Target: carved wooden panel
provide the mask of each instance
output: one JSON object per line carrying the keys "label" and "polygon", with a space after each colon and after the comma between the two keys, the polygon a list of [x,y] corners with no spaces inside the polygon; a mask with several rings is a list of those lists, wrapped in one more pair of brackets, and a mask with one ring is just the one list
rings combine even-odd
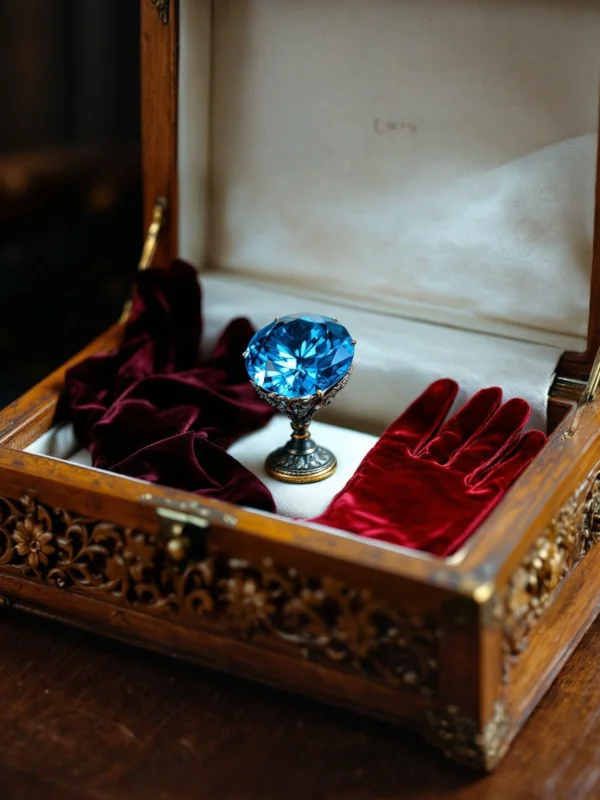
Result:
{"label": "carved wooden panel", "polygon": [[568,501],[538,538],[512,577],[498,613],[504,624],[505,653],[509,659],[514,659],[527,645],[530,632],[554,600],[564,579],[600,538],[600,475],[596,474],[589,489],[585,487]]}
{"label": "carved wooden panel", "polygon": [[212,556],[179,569],[169,559],[163,545],[147,533],[100,520],[83,518],[67,510],[49,507],[29,494],[17,500],[0,496],[0,571],[17,572],[25,578],[78,594],[93,596],[123,607],[190,624],[210,624],[226,629],[228,634],[248,639],[258,635],[277,638],[305,656],[327,665],[431,697],[436,694],[440,632],[434,619],[416,617],[382,602],[369,591],[353,588],[334,578],[300,575],[294,568],[265,558],[257,565],[225,555]]}

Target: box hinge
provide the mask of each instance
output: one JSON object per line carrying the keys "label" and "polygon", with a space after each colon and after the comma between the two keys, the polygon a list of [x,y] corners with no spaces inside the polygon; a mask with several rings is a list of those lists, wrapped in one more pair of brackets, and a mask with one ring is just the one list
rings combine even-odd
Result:
{"label": "box hinge", "polygon": [[168,25],[170,16],[170,0],[151,0],[152,4],[156,6],[157,12],[159,19],[163,24]]}
{"label": "box hinge", "polygon": [[555,379],[550,390],[550,396],[577,402],[576,410],[568,430],[564,432],[563,439],[572,437],[578,430],[582,414],[586,406],[592,403],[596,398],[600,384],[600,348],[597,353],[587,382],[558,376]]}
{"label": "box hinge", "polygon": [[221,512],[195,501],[176,501],[146,493],[140,498],[140,502],[152,505],[159,520],[159,529],[158,536],[167,553],[172,560],[181,565],[191,560],[204,560],[207,556],[207,535],[213,525],[224,527],[235,527],[238,519],[231,514]]}
{"label": "box hinge", "polygon": [[560,376],[556,376],[549,390],[549,396],[573,402],[579,402],[586,388],[586,382],[582,380]]}

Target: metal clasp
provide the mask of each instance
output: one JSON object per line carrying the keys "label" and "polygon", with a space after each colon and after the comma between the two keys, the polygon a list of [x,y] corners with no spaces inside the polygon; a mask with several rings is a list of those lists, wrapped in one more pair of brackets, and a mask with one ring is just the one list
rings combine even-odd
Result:
{"label": "metal clasp", "polygon": [[139,498],[141,502],[153,505],[159,520],[159,539],[163,544],[168,555],[177,565],[182,565],[192,559],[202,561],[207,557],[207,535],[213,523],[228,527],[237,526],[237,518],[230,514],[224,514],[194,501],[174,501],[167,498],[160,498],[148,493]]}

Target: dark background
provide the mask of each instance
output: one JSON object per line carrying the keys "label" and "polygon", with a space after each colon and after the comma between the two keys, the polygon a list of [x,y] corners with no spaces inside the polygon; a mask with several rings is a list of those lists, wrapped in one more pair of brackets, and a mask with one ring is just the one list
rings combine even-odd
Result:
{"label": "dark background", "polygon": [[135,0],[0,0],[0,273],[3,285],[0,294],[0,405],[5,405],[55,368],[119,317],[142,245],[139,94],[139,3]]}

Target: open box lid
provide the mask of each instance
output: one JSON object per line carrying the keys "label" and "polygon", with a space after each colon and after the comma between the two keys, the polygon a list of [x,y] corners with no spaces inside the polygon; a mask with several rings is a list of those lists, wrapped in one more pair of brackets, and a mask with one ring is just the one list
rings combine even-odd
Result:
{"label": "open box lid", "polygon": [[285,273],[285,280],[323,280],[322,291],[391,305],[402,315],[431,319],[428,297],[443,297],[433,308],[442,323],[557,344],[567,351],[559,369],[560,379],[586,380],[600,342],[599,237],[592,246],[599,73],[600,7],[592,0],[563,4],[548,0],[508,4],[467,0],[382,0],[368,5],[354,0],[324,6],[320,0],[296,4],[290,0],[142,1],[143,153],[146,221],[158,196],[167,196],[169,208],[155,263],[163,265],[180,254],[195,262],[266,278]]}

